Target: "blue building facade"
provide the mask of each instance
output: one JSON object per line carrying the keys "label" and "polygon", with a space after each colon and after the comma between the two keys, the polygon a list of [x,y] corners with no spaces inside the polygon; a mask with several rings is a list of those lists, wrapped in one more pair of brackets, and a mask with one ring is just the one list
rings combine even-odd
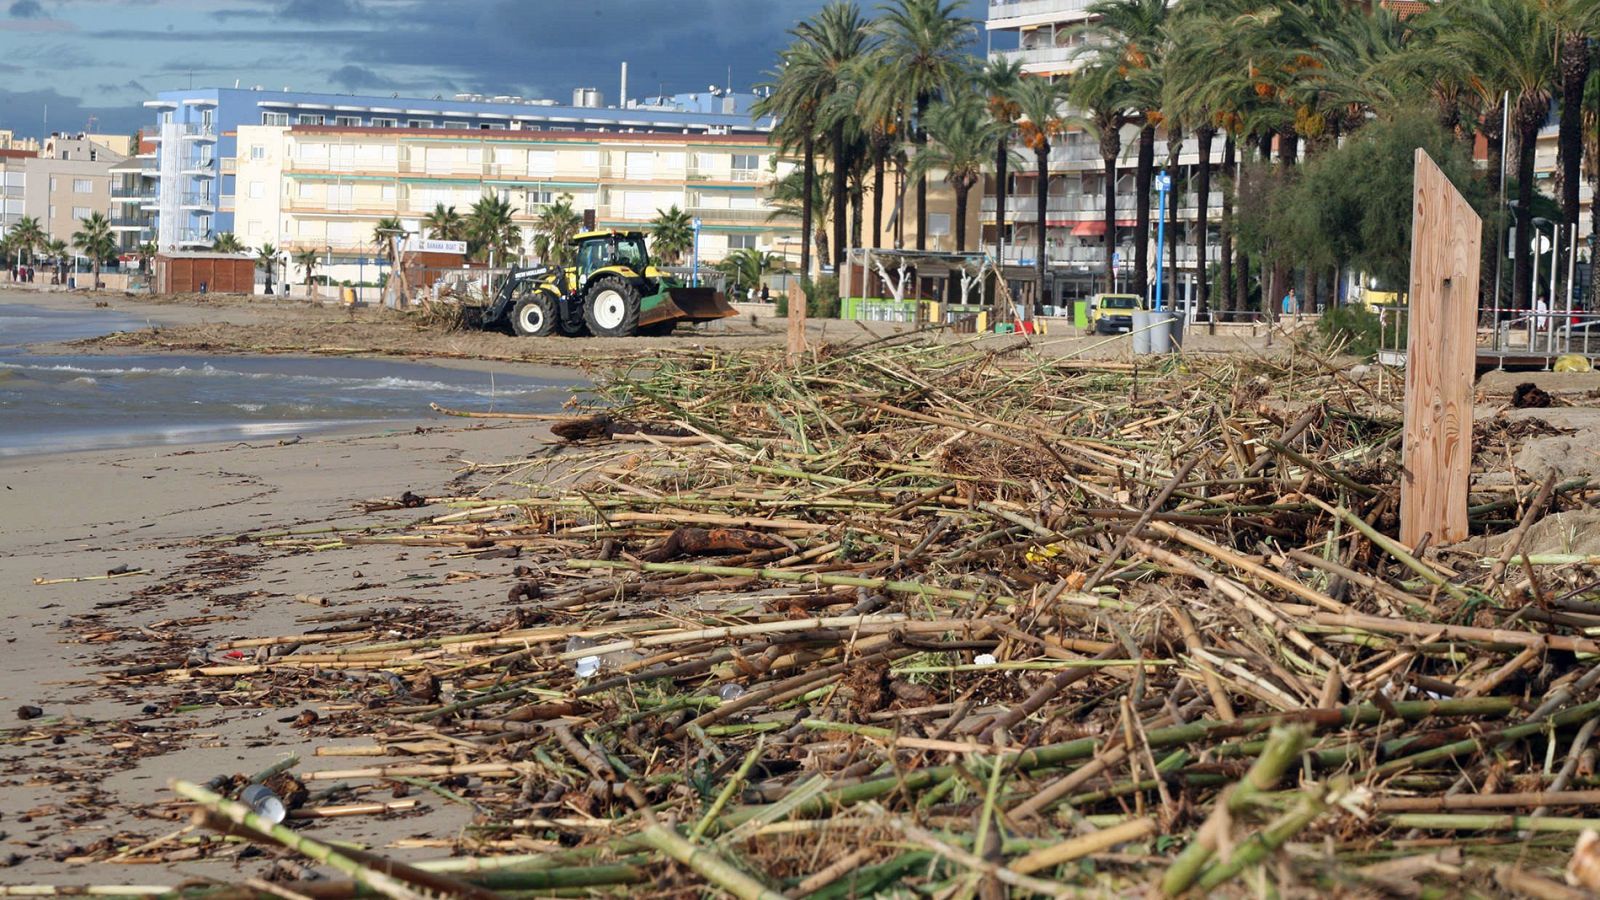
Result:
{"label": "blue building facade", "polygon": [[140,198],[141,208],[155,213],[154,238],[162,251],[210,247],[218,233],[234,230],[235,169],[238,150],[236,132],[241,125],[324,125],[356,128],[455,129],[672,133],[691,134],[760,134],[770,132],[773,122],[750,118],[751,95],[727,94],[662,99],[649,104],[618,107],[560,105],[550,101],[458,95],[451,100],[214,88],[164,92],[143,104],[156,115],[152,137],[157,146],[154,160],[143,163],[147,195]]}

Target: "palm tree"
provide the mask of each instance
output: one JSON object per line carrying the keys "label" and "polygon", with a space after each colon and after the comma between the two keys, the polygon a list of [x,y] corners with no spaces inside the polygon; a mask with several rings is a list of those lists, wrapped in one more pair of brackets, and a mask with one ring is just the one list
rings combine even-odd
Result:
{"label": "palm tree", "polygon": [[[808,199],[803,193],[807,179],[801,169],[773,182],[768,202],[773,211],[768,216],[769,221],[798,218],[803,221],[808,212],[826,220],[831,208],[831,195],[822,189],[822,184],[830,172],[824,168],[813,174],[822,176],[811,178],[811,194]],[[815,229],[810,232],[819,260],[828,258],[828,238],[826,229]],[[808,257],[810,246],[803,248],[802,265]]]}
{"label": "palm tree", "polygon": [[[894,0],[881,8],[882,14],[876,25],[882,37],[882,51],[894,64],[892,84],[877,86],[879,91],[890,91],[904,100],[902,104],[914,111],[914,142],[919,149],[926,144],[925,118],[930,104],[958,82],[966,79],[970,63],[966,51],[976,36],[976,21],[957,15],[960,3],[943,0]],[[926,250],[927,210],[927,177],[925,173],[916,180],[917,224],[916,250]]]}
{"label": "palm tree", "polygon": [[801,152],[800,177],[804,187],[799,193],[803,200],[801,211],[801,274],[803,279],[810,278],[811,244],[814,225],[812,199],[815,195],[816,164],[815,157],[820,105],[819,98],[808,90],[808,83],[814,75],[814,55],[803,32],[797,28],[789,30],[794,41],[780,53],[778,68],[769,74],[770,81],[763,86],[768,93],[751,108],[754,117],[773,116],[777,119],[771,138],[785,154],[799,148]]}
{"label": "palm tree", "polygon": [[[1164,114],[1162,76],[1168,38],[1165,29],[1169,16],[1168,0],[1098,0],[1086,10],[1094,21],[1080,30],[1085,50],[1080,56],[1090,69],[1114,71],[1124,87],[1120,102],[1137,113],[1126,116],[1132,122],[1135,114],[1140,125],[1135,181],[1134,293],[1142,295],[1147,291],[1148,251],[1150,240],[1150,204],[1156,128],[1166,123],[1169,149],[1169,169],[1175,168],[1175,160],[1181,141],[1181,131],[1173,120]],[[1108,207],[1114,205],[1114,194],[1108,192]],[[1108,223],[1108,234],[1115,229]]]}
{"label": "palm tree", "polygon": [[1022,80],[1022,63],[1013,56],[990,61],[979,75],[979,86],[986,93],[989,117],[996,127],[996,148],[994,157],[996,190],[996,248],[997,263],[1003,265],[1003,245],[1006,239],[1006,219],[1008,196],[1008,168],[1011,154],[1009,142],[1021,112],[1014,96]]}
{"label": "palm tree", "polygon": [[466,219],[466,230],[472,250],[472,255],[482,258],[494,257],[503,262],[509,252],[522,248],[521,229],[512,222],[515,211],[508,201],[492,194],[484,194],[473,206]]}
{"label": "palm tree", "polygon": [[1591,65],[1589,40],[1600,30],[1600,5],[1590,0],[1539,0],[1546,17],[1554,27],[1559,41],[1558,80],[1560,87],[1561,114],[1559,118],[1558,146],[1559,152],[1558,176],[1564,224],[1567,229],[1576,229],[1579,221],[1581,161],[1583,151],[1582,110]]}
{"label": "palm tree", "polygon": [[654,256],[671,264],[680,264],[683,253],[691,248],[694,238],[693,217],[675,204],[666,210],[657,209],[657,215],[651,223],[651,243]]}
{"label": "palm tree", "polygon": [[757,288],[762,282],[766,274],[783,271],[783,259],[779,255],[750,248],[738,248],[730,252],[715,268],[729,277],[735,294],[747,288]]}
{"label": "palm tree", "polygon": [[436,240],[457,241],[462,240],[465,230],[465,222],[454,206],[447,207],[442,203],[436,203],[434,210],[425,215],[421,222],[422,227],[429,237]]}
{"label": "palm tree", "polygon": [[42,251],[54,260],[54,266],[56,273],[56,283],[64,283],[65,277],[66,258],[69,249],[68,245],[64,240],[52,238],[43,241],[41,245]]}
{"label": "palm tree", "polygon": [[138,245],[136,251],[139,258],[141,274],[149,275],[151,263],[158,254],[158,245],[151,240]]}
{"label": "palm tree", "polygon": [[304,276],[304,284],[307,290],[307,298],[311,297],[311,285],[314,272],[320,261],[317,249],[308,248],[294,252],[293,257],[295,264],[302,268]]}
{"label": "palm tree", "polygon": [[1015,93],[1019,116],[1019,130],[1022,141],[1035,155],[1037,170],[1036,199],[1037,206],[1036,229],[1037,303],[1043,303],[1047,268],[1046,244],[1049,161],[1052,139],[1065,132],[1069,121],[1062,108],[1067,95],[1066,82],[1055,82],[1039,77],[1024,78]]}
{"label": "palm tree", "polygon": [[93,284],[96,289],[101,287],[100,277],[103,264],[106,260],[116,257],[116,241],[110,230],[109,221],[100,212],[95,212],[80,221],[81,228],[72,235],[73,244],[91,259],[93,270]]}
{"label": "palm tree", "polygon": [[1459,54],[1484,81],[1502,85],[1510,94],[1511,126],[1518,138],[1517,203],[1514,212],[1517,226],[1514,269],[1513,302],[1518,309],[1531,309],[1534,287],[1531,282],[1531,228],[1535,150],[1539,130],[1548,116],[1552,85],[1557,73],[1557,28],[1530,0],[1457,0],[1440,9],[1440,16],[1447,16],[1452,26],[1440,39]]}
{"label": "palm tree", "polygon": [[214,238],[212,250],[219,253],[242,253],[245,249],[243,245],[232,232],[221,232]]}
{"label": "palm tree", "polygon": [[570,264],[573,250],[571,242],[582,226],[582,216],[572,208],[573,196],[564,193],[554,203],[546,205],[536,217],[533,228],[535,232],[533,246],[534,253],[543,263],[558,265]]}
{"label": "palm tree", "polygon": [[849,177],[856,161],[853,157],[860,137],[860,119],[857,114],[859,90],[853,79],[859,78],[863,61],[872,50],[867,21],[856,4],[847,0],[833,0],[812,19],[802,23],[796,29],[801,52],[792,59],[786,73],[787,77],[800,81],[818,102],[818,124],[826,137],[827,154],[832,164],[831,195],[834,265],[836,271],[841,270],[848,245]]}
{"label": "palm tree", "polygon": [[9,234],[15,248],[19,250],[26,250],[31,262],[35,252],[46,238],[45,234],[36,217],[22,216],[12,228]]}
{"label": "palm tree", "polygon": [[277,270],[279,250],[272,243],[264,243],[257,251],[257,267],[265,270],[265,290],[268,295],[273,294],[274,276]]}
{"label": "palm tree", "polygon": [[969,191],[982,182],[983,175],[991,160],[990,154],[1001,127],[986,116],[981,98],[969,92],[959,92],[930,108],[927,118],[928,144],[912,161],[911,173],[919,178],[935,170],[942,170],[955,195],[955,249],[958,253],[966,251],[966,227]]}
{"label": "palm tree", "polygon": [[1103,164],[1105,205],[1104,214],[1104,290],[1112,291],[1114,283],[1113,257],[1116,250],[1116,162],[1121,150],[1121,127],[1128,122],[1131,94],[1128,82],[1121,75],[1117,66],[1101,63],[1087,66],[1074,77],[1070,95],[1076,105],[1088,111],[1089,130],[1096,136]]}
{"label": "palm tree", "polygon": [[[1591,70],[1586,86],[1581,108],[1581,120],[1584,148],[1585,174],[1590,181],[1591,191],[1591,248],[1595,247],[1600,241],[1600,70]],[[1600,295],[1600,261],[1592,248],[1590,262],[1589,309],[1593,310]]]}

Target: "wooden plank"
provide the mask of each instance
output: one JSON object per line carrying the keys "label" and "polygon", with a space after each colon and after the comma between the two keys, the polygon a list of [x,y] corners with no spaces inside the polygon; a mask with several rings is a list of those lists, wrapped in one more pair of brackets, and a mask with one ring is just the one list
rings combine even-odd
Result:
{"label": "wooden plank", "polygon": [[796,281],[791,278],[788,288],[787,317],[787,341],[786,360],[791,366],[799,363],[806,350],[806,340],[807,304],[804,291]]}
{"label": "wooden plank", "polygon": [[1434,545],[1463,540],[1468,536],[1467,496],[1472,446],[1472,382],[1476,357],[1475,334],[1482,223],[1477,214],[1423,149],[1416,149],[1415,172],[1402,486],[1400,541],[1415,548],[1427,535]]}

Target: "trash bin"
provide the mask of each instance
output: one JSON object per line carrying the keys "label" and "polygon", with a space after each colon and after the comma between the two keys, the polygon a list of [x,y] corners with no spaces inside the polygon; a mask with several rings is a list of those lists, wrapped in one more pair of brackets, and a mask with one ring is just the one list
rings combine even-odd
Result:
{"label": "trash bin", "polygon": [[1151,353],[1151,312],[1146,310],[1133,310],[1131,316],[1131,321],[1133,348],[1133,355],[1145,355]]}
{"label": "trash bin", "polygon": [[356,294],[354,288],[346,287],[343,290],[343,303],[347,306],[354,306],[356,302]]}
{"label": "trash bin", "polygon": [[1185,333],[1187,324],[1186,316],[1181,313],[1173,316],[1170,329],[1171,352],[1180,352],[1183,348]]}
{"label": "trash bin", "polygon": [[1170,311],[1153,311],[1148,314],[1150,325],[1148,341],[1150,353],[1162,354],[1170,352],[1172,348],[1171,335],[1172,322],[1174,317]]}

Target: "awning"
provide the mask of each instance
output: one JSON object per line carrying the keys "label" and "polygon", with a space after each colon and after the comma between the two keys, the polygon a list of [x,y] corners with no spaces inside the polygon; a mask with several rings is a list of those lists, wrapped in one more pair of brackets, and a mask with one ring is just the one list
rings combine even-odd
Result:
{"label": "awning", "polygon": [[1078,237],[1095,236],[1103,236],[1106,230],[1104,221],[1088,221],[1076,223],[1072,229],[1071,234]]}

